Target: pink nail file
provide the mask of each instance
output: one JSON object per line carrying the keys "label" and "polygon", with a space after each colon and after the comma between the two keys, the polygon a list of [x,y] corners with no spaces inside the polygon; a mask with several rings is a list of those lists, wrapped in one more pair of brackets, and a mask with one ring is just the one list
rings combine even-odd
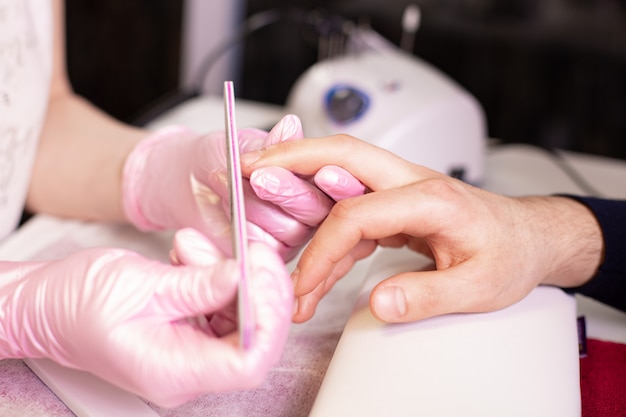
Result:
{"label": "pink nail file", "polygon": [[224,98],[227,163],[229,186],[231,229],[233,249],[233,256],[238,263],[240,271],[240,279],[238,291],[238,321],[241,347],[246,350],[253,342],[255,325],[248,282],[250,271],[248,256],[248,243],[242,179],[240,161],[240,154],[235,115],[235,102],[233,82],[227,80],[224,84]]}

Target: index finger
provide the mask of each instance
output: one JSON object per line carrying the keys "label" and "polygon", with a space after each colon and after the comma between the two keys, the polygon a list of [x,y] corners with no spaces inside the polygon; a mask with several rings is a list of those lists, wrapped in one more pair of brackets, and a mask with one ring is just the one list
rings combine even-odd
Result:
{"label": "index finger", "polygon": [[[405,233],[407,233],[409,228],[415,229],[416,219],[420,218],[419,212],[436,209],[428,200],[416,205],[417,189],[408,190],[404,187],[389,189],[343,200],[335,205],[326,219],[321,225],[302,254],[297,265],[297,277],[295,285],[295,296],[302,296],[309,293],[332,275],[335,268],[363,240],[376,240]],[[420,223],[420,230],[411,230],[411,235],[429,235],[436,227],[437,221]]]}
{"label": "index finger", "polygon": [[247,153],[241,156],[242,172],[248,176],[256,169],[268,166],[280,166],[300,175],[313,175],[323,167],[329,165],[336,165],[348,171],[373,191],[397,187],[428,177],[439,177],[443,174],[412,163],[386,150],[348,135],[340,134],[323,138],[312,138],[276,144],[259,151]]}

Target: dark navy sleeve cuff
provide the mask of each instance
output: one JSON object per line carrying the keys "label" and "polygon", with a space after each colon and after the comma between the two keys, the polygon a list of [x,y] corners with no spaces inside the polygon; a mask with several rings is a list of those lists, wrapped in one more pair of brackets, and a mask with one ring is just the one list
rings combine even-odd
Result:
{"label": "dark navy sleeve cuff", "polygon": [[595,215],[600,225],[603,235],[605,251],[604,260],[595,276],[585,285],[575,288],[565,289],[569,292],[578,292],[626,312],[626,200],[614,200],[566,195],[566,197],[574,199],[587,206]]}

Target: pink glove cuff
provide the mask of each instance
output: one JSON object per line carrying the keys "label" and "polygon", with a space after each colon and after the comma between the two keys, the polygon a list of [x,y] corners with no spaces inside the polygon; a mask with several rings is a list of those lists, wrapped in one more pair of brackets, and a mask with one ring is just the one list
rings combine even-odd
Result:
{"label": "pink glove cuff", "polygon": [[164,230],[163,226],[157,225],[149,221],[144,215],[142,211],[139,196],[140,183],[144,172],[147,160],[152,150],[162,141],[177,137],[179,135],[193,133],[191,130],[183,126],[168,126],[159,129],[138,143],[129,154],[124,164],[122,182],[122,196],[124,213],[129,221],[140,230],[147,231]]}

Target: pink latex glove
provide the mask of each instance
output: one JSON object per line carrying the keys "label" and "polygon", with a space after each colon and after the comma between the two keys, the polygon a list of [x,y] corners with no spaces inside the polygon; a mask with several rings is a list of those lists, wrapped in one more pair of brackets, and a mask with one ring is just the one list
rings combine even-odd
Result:
{"label": "pink latex glove", "polygon": [[[123,204],[128,219],[137,227],[143,230],[175,229],[192,227],[211,237],[223,252],[229,254],[231,250],[226,165],[225,133],[221,130],[202,136],[183,127],[169,127],[158,131],[138,144],[128,157],[124,168],[123,191]],[[278,251],[285,260],[291,259],[311,236],[315,228],[327,215],[333,203],[323,192],[305,180],[292,176],[289,183],[290,200],[288,204],[277,199],[265,201],[253,193],[248,182],[244,183],[249,238],[254,241],[264,241]],[[287,115],[269,133],[255,129],[244,129],[239,131],[241,153],[263,148],[279,142],[303,138],[301,122],[296,116]],[[263,180],[267,188],[281,188],[282,177],[278,178],[268,172]]]}
{"label": "pink latex glove", "polygon": [[[251,270],[250,282],[256,320],[256,332],[253,345],[245,351],[240,348],[233,309],[239,276],[234,261],[222,258],[219,251],[197,232],[181,231],[176,236],[174,246],[183,260],[191,253],[204,258],[200,266],[171,266],[121,249],[93,249],[81,251],[61,260],[42,262],[0,262],[0,354],[2,358],[18,357],[49,358],[65,366],[87,371],[161,406],[173,407],[204,393],[251,388],[259,384],[281,355],[287,337],[292,309],[292,286],[281,258],[261,242],[250,246]],[[207,322],[197,318],[216,317]]]}

